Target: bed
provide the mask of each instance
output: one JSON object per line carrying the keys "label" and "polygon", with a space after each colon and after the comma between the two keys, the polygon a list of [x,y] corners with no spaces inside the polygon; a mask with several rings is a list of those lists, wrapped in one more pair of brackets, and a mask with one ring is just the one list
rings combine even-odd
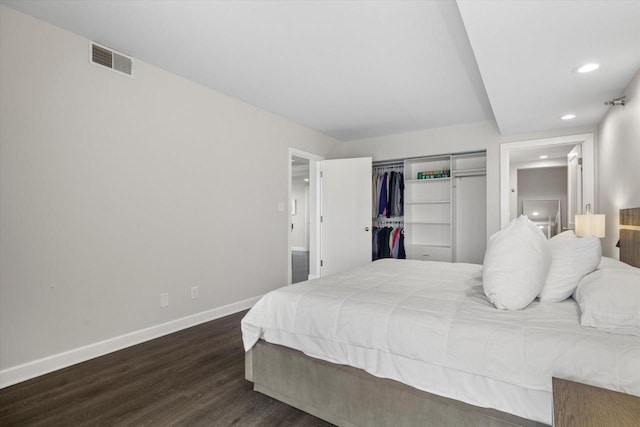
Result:
{"label": "bed", "polygon": [[[254,389],[338,425],[445,425],[536,426],[552,424],[553,414],[552,377],[560,377],[640,396],[640,337],[632,334],[607,332],[581,326],[579,305],[573,297],[557,303],[532,302],[525,310],[497,310],[484,294],[481,265],[402,260],[380,260],[354,270],[278,289],[266,295],[250,311],[242,321],[243,340],[246,351],[246,378],[254,382]],[[606,268],[624,270],[620,262],[611,260]]]}

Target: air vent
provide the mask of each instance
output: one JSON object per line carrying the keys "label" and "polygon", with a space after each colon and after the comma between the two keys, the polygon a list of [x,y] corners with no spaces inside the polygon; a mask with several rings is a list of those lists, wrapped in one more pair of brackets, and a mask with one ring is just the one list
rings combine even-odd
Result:
{"label": "air vent", "polygon": [[127,56],[101,45],[91,42],[90,45],[90,62],[97,65],[105,67],[128,76],[133,77],[133,59]]}

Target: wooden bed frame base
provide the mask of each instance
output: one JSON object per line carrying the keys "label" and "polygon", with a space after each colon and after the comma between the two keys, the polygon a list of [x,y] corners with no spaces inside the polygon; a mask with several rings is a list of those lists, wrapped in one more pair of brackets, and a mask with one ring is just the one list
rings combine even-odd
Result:
{"label": "wooden bed frame base", "polygon": [[246,354],[245,378],[254,383],[254,390],[269,396],[339,426],[431,426],[438,427],[481,426],[485,427],[512,426],[540,427],[546,425],[492,409],[482,408],[421,391],[396,381],[373,376],[362,370],[309,357],[298,351],[281,346],[270,344],[261,340]]}
{"label": "wooden bed frame base", "polygon": [[628,209],[622,209],[619,211],[620,221],[620,250],[619,257],[621,261],[636,267],[640,267],[640,208],[632,208]]}

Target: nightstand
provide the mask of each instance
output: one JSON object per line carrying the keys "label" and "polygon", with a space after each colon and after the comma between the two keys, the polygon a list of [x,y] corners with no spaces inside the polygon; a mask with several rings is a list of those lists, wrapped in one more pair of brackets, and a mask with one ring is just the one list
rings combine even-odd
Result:
{"label": "nightstand", "polygon": [[554,427],[623,427],[627,426],[632,427],[640,426],[640,397],[588,385],[572,381],[557,378],[553,378]]}

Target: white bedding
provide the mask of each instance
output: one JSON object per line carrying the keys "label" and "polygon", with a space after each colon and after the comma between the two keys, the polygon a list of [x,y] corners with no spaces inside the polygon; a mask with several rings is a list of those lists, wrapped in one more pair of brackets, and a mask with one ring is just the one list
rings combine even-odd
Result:
{"label": "white bedding", "polygon": [[299,350],[311,356],[363,369],[376,376],[391,378],[420,389],[483,407],[490,407],[551,425],[552,419],[551,377],[555,376],[640,395],[640,338],[635,336],[611,334],[580,327],[579,309],[573,298],[557,303],[534,302],[522,311],[496,310],[483,294],[480,265],[385,259],[347,272],[278,289],[267,294],[252,308],[242,321],[243,345],[247,351],[260,339]]}

